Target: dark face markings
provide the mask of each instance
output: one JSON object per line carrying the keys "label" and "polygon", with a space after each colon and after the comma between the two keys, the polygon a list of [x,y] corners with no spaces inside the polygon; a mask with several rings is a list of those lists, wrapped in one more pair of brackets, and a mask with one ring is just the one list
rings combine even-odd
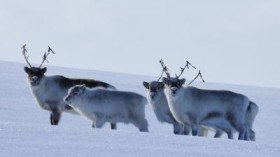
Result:
{"label": "dark face markings", "polygon": [[165,84],[172,88],[173,87],[177,87],[178,88],[182,87],[183,83],[184,85],[185,79],[180,79],[175,77],[173,78],[164,78],[164,84]]}
{"label": "dark face markings", "polygon": [[47,70],[47,68],[40,68],[34,67],[30,68],[26,67],[24,69],[27,74],[28,74],[28,78],[31,85],[34,86],[39,85],[40,83],[41,78],[42,78]]}
{"label": "dark face markings", "polygon": [[150,92],[158,92],[158,91],[163,89],[164,88],[164,84],[162,82],[158,82],[154,81],[150,83],[149,82],[148,88],[149,86],[148,90],[149,88]]}

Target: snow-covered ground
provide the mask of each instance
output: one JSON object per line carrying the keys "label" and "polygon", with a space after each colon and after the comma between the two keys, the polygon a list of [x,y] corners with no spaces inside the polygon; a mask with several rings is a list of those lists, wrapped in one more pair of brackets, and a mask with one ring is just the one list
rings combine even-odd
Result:
{"label": "snow-covered ground", "polygon": [[[157,121],[150,105],[146,106],[146,115],[149,122],[149,133],[141,133],[132,125],[118,124],[118,130],[114,131],[110,130],[108,124],[102,129],[92,129],[89,121],[79,116],[72,115],[65,113],[62,117],[59,126],[51,126],[49,123],[49,113],[40,109],[33,97],[27,83],[27,77],[23,70],[24,64],[18,63],[5,62],[1,61],[0,64],[0,157],[29,156],[65,156],[69,157],[74,156],[103,156],[101,157],[122,156],[128,157],[135,156],[159,156],[163,157],[178,156],[202,156],[229,157],[242,156],[246,157],[265,156],[271,156],[280,157],[280,152],[279,131],[280,125],[279,121],[280,115],[280,89],[263,88],[209,83],[195,83],[194,85],[201,88],[233,90],[244,94],[259,105],[260,110],[255,122],[254,129],[256,133],[257,142],[250,142],[234,140],[229,140],[224,136],[219,139],[212,138],[212,133],[207,137],[195,137],[189,136],[173,135],[172,126],[167,124],[162,124]],[[108,72],[85,70],[56,67],[49,67],[46,75],[61,74],[70,77],[80,77],[100,79],[110,83],[122,90],[134,91],[146,96],[146,90],[142,85],[142,81],[150,81],[157,78],[146,76],[141,76]]]}

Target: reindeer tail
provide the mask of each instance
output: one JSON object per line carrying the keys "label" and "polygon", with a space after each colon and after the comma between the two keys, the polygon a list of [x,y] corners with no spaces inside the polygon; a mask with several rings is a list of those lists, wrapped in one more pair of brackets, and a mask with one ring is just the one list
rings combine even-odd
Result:
{"label": "reindeer tail", "polygon": [[246,121],[248,124],[251,129],[254,122],[256,116],[259,111],[259,107],[253,102],[251,101],[250,100],[249,105],[247,109],[246,116]]}

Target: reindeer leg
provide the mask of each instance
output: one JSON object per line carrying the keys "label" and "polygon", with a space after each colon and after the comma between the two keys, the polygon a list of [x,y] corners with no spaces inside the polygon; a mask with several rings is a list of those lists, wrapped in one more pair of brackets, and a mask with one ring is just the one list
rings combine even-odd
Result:
{"label": "reindeer leg", "polygon": [[228,139],[234,139],[233,135],[233,131],[228,131],[227,134],[228,135]]}
{"label": "reindeer leg", "polygon": [[103,119],[97,119],[96,122],[96,128],[102,128],[104,126],[105,122]]}
{"label": "reindeer leg", "polygon": [[222,136],[223,132],[223,131],[217,128],[215,129],[216,131],[214,137],[215,138],[220,138]]}
{"label": "reindeer leg", "polygon": [[111,130],[116,130],[117,128],[117,124],[115,123],[110,123],[111,127]]}
{"label": "reindeer leg", "polygon": [[177,135],[179,135],[183,134],[184,128],[183,129],[184,126],[183,125],[178,123],[174,123],[173,126],[173,133]]}
{"label": "reindeer leg", "polygon": [[101,113],[95,113],[96,120],[95,123],[95,127],[98,128],[102,128],[104,125],[106,121],[105,115]]}
{"label": "reindeer leg", "polygon": [[208,128],[206,128],[202,126],[198,126],[198,130],[199,128],[198,132],[198,136],[202,136],[207,137],[208,133]]}
{"label": "reindeer leg", "polygon": [[255,133],[251,128],[250,130],[249,137],[251,141],[255,141]]}
{"label": "reindeer leg", "polygon": [[92,121],[92,128],[96,128],[96,121]]}
{"label": "reindeer leg", "polygon": [[247,128],[246,127],[245,132],[244,140],[248,141],[252,140],[250,138],[250,130],[251,129]]}
{"label": "reindeer leg", "polygon": [[139,130],[141,132],[148,132],[148,121],[143,117],[134,117],[131,122],[132,124],[136,126]]}
{"label": "reindeer leg", "polygon": [[51,112],[50,115],[50,121],[51,125],[54,125],[53,118],[53,116]]}
{"label": "reindeer leg", "polygon": [[193,136],[197,136],[198,134],[198,125],[196,124],[192,124],[192,134]]}
{"label": "reindeer leg", "polygon": [[244,128],[242,128],[238,130],[239,135],[238,136],[238,140],[247,140],[245,139],[246,133],[246,129]]}
{"label": "reindeer leg", "polygon": [[187,124],[184,124],[183,128],[184,126],[184,130],[183,134],[185,135],[189,135],[191,130],[191,126]]}
{"label": "reindeer leg", "polygon": [[61,113],[56,110],[52,110],[50,116],[50,121],[51,125],[58,125],[61,115]]}

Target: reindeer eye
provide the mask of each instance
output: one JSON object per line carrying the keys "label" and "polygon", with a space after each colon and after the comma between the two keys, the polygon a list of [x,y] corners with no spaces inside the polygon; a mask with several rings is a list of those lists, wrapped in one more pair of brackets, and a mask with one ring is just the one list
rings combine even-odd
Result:
{"label": "reindeer eye", "polygon": [[73,94],[74,96],[78,95],[78,92],[74,92]]}

